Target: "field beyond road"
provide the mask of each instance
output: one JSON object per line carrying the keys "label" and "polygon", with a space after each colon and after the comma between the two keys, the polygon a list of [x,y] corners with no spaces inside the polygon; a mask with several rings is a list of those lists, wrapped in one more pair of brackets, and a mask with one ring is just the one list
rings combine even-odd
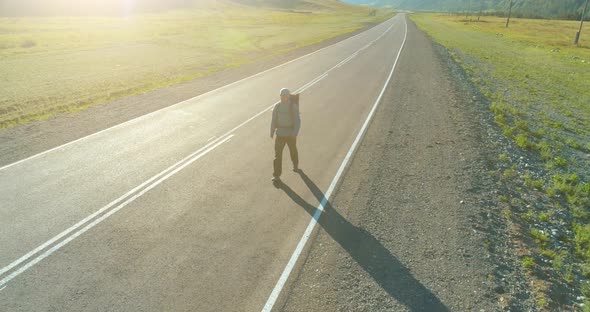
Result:
{"label": "field beyond road", "polygon": [[372,25],[392,16],[392,11],[378,11],[373,16],[371,9],[342,5],[314,10],[297,11],[276,10],[239,5],[226,2],[209,7],[193,10],[178,10],[155,14],[145,14],[126,17],[46,17],[0,18],[0,70],[3,74],[0,89],[0,129],[34,120],[45,119],[58,113],[77,111],[96,104],[186,81],[315,43]]}
{"label": "field beyond road", "polygon": [[495,122],[510,144],[497,151],[497,170],[495,174],[503,191],[497,199],[503,206],[503,212],[523,267],[530,281],[532,298],[540,310],[571,310],[574,306],[585,302],[586,309],[590,309],[590,289],[588,282],[590,275],[590,100],[590,27],[586,23],[578,46],[573,46],[573,40],[580,22],[516,19],[511,19],[509,28],[505,27],[506,18],[484,17],[478,23],[476,17],[454,16],[435,14],[412,15],[413,20],[435,40],[444,46],[461,66],[477,90],[487,101]]}

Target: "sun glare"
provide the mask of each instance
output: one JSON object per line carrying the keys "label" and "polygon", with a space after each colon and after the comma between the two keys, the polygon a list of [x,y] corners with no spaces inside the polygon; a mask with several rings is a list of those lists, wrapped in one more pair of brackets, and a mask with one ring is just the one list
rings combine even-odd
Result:
{"label": "sun glare", "polygon": [[156,12],[174,9],[180,9],[192,6],[202,1],[172,0],[7,0],[5,1],[0,1],[0,10],[4,15],[27,16],[128,16],[134,14],[149,12]]}

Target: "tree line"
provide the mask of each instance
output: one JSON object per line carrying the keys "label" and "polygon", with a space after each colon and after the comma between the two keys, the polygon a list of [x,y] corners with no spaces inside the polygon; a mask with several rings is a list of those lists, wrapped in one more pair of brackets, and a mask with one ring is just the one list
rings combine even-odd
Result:
{"label": "tree line", "polygon": [[[377,2],[381,5],[390,5],[397,9],[422,10],[442,11],[451,12],[477,12],[481,9],[484,15],[496,15],[501,16],[505,15],[511,0],[382,0]],[[586,0],[513,0],[512,17],[534,18],[580,19],[583,11]],[[354,3],[359,3],[363,0],[348,0]],[[586,19],[588,20],[588,13]]]}

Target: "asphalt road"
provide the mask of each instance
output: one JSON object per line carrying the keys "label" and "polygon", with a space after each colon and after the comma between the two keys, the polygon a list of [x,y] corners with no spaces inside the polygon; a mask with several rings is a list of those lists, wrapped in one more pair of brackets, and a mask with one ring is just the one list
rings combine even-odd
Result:
{"label": "asphalt road", "polygon": [[[277,101],[279,89],[303,90],[301,98],[302,129],[298,141],[301,168],[312,182],[325,194],[384,87],[405,37],[406,25],[403,13],[363,33],[283,65],[200,96],[141,117],[0,169],[0,311],[163,311],[257,311],[264,307],[311,219],[307,211],[271,184],[273,142],[269,137],[270,109]],[[298,175],[290,171],[290,162],[285,152],[283,179],[298,196],[308,202],[317,204],[318,200]]]}

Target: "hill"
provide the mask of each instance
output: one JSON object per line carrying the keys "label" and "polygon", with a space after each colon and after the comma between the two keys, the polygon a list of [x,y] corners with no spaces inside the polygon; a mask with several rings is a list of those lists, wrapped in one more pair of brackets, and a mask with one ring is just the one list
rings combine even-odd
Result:
{"label": "hill", "polygon": [[158,13],[173,10],[207,8],[222,8],[228,5],[243,5],[251,7],[262,7],[286,10],[317,11],[350,10],[354,10],[356,6],[335,0],[164,0],[138,0],[134,1],[116,0],[103,0],[99,1],[93,0],[0,0],[0,17],[46,16],[126,16],[141,13]]}
{"label": "hill", "polygon": [[[493,12],[506,11],[510,1],[508,0],[344,0],[349,3],[370,5],[382,7],[387,6],[398,9],[433,11],[478,11],[482,6],[484,11]],[[514,0],[513,11],[517,16],[530,17],[547,17],[567,19],[580,19],[583,8],[586,0]]]}

